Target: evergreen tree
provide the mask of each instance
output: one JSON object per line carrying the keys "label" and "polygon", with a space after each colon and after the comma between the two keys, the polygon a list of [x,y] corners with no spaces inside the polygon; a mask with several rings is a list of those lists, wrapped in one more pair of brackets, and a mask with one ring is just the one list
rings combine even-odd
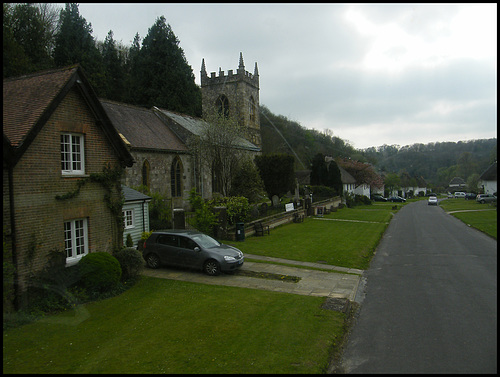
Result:
{"label": "evergreen tree", "polygon": [[113,32],[110,30],[103,44],[102,53],[105,81],[103,84],[103,90],[102,97],[113,100],[120,101],[123,97],[125,74],[124,65],[120,58],[116,45],[116,43],[113,38]]}
{"label": "evergreen tree", "polygon": [[336,162],[333,159],[327,163],[327,168],[328,172],[327,177],[326,186],[331,187],[335,189],[339,195],[342,195],[343,187],[340,170]]}
{"label": "evergreen tree", "polygon": [[312,161],[310,177],[310,184],[314,186],[326,186],[327,170],[325,161],[325,157],[321,152],[315,155]]}
{"label": "evergreen tree", "polygon": [[141,38],[137,32],[128,52],[128,58],[125,63],[125,76],[124,81],[125,89],[123,95],[123,102],[134,104],[139,104],[143,103],[143,101],[139,91],[140,85],[140,75],[136,73],[140,70],[140,60]]}
{"label": "evergreen tree", "polygon": [[264,193],[265,195],[263,183],[259,174],[257,167],[251,159],[246,158],[241,161],[238,169],[232,179],[231,196],[243,196],[247,198],[250,204],[259,202]]}
{"label": "evergreen tree", "polygon": [[310,177],[310,181],[311,185],[316,186],[324,186],[334,188],[338,194],[342,194],[342,183],[340,170],[336,162],[332,158],[328,161],[322,153],[319,153],[313,158],[312,163]]}
{"label": "evergreen tree", "polygon": [[293,190],[295,181],[294,164],[294,157],[286,154],[269,154],[267,155],[260,155],[255,157],[255,162],[258,168],[260,176],[264,184],[265,189],[270,200],[275,195],[281,197],[289,191]]}
{"label": "evergreen tree", "polygon": [[136,98],[133,102],[140,105],[162,107],[174,111],[196,116],[201,116],[201,92],[195,83],[192,69],[187,62],[183,50],[179,46],[179,41],[171,29],[170,25],[166,23],[165,19],[162,15],[149,30],[147,35],[144,39],[138,56],[130,58],[135,60],[132,64],[131,79],[134,84],[139,84],[136,93],[142,93],[141,97]]}
{"label": "evergreen tree", "polygon": [[61,67],[73,64],[79,63],[85,71],[96,93],[101,96],[105,90],[104,87],[104,70],[102,62],[102,58],[96,46],[95,40],[92,36],[92,27],[79,13],[78,4],[70,3],[66,3],[65,7],[60,13],[59,24],[58,31],[55,38],[54,61],[57,67]]}

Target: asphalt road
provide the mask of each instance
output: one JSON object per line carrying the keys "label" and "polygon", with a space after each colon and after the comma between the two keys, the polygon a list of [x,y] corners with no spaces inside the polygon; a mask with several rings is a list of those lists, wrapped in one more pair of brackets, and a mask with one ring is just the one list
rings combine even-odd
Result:
{"label": "asphalt road", "polygon": [[497,241],[466,225],[436,206],[428,206],[426,200],[406,205],[393,218],[379,246],[369,269],[364,273],[365,285],[358,299],[361,304],[358,316],[350,334],[337,372],[346,373],[497,373]]}

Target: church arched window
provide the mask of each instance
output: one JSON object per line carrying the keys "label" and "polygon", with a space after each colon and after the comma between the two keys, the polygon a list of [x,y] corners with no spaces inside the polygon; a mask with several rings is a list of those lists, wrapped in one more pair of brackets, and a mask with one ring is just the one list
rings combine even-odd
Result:
{"label": "church arched window", "polygon": [[256,118],[255,117],[256,108],[255,107],[255,102],[253,96],[251,96],[249,100],[249,110],[248,108],[249,114],[250,122],[254,122]]}
{"label": "church arched window", "polygon": [[175,157],[173,161],[171,167],[171,196],[174,197],[181,197],[182,195],[182,182],[181,178],[182,174],[182,165],[180,160],[179,157]]}
{"label": "church arched window", "polygon": [[150,185],[150,165],[148,161],[146,159],[143,163],[142,170],[142,185],[148,187],[149,189]]}
{"label": "church arched window", "polygon": [[226,118],[230,117],[229,116],[229,102],[226,96],[222,95],[217,99],[216,103],[216,107],[218,111],[219,116],[223,116]]}

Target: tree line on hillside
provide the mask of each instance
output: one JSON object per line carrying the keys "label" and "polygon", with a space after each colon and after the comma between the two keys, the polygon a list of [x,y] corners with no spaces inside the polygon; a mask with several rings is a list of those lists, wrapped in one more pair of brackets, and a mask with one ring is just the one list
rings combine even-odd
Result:
{"label": "tree line on hillside", "polygon": [[131,46],[125,46],[113,39],[113,33],[111,29],[104,41],[97,41],[92,35],[92,26],[79,13],[78,4],[66,3],[64,8],[60,10],[53,4],[11,4],[3,3],[3,78],[19,76],[43,70],[58,68],[78,63],[82,66],[98,97],[146,107],[156,106],[194,116],[201,116],[201,90],[195,83],[195,77],[176,36],[163,16],[157,18],[142,41],[137,32]]}
{"label": "tree line on hillside", "polygon": [[363,151],[364,157],[375,165],[379,171],[395,173],[405,173],[413,177],[422,177],[433,186],[446,188],[451,180],[455,177],[459,177],[465,180],[476,179],[497,159],[497,138],[455,142],[437,142],[425,144],[419,143],[402,147],[394,145],[368,148]]}
{"label": "tree line on hillside", "polygon": [[260,105],[260,120],[262,144],[262,150],[263,154],[274,153],[283,153],[291,155],[296,158],[295,165],[295,170],[310,170],[315,157],[318,153],[335,158],[336,157],[349,157],[353,159],[364,159],[364,157],[353,147],[347,142],[337,137],[332,135],[331,131],[322,132],[312,129],[307,129],[295,121],[290,120],[285,116],[273,114],[266,106]]}
{"label": "tree line on hillside", "polygon": [[295,169],[300,170],[313,169],[318,153],[334,158],[348,158],[354,161],[372,164],[377,172],[385,176],[389,174],[396,174],[401,182],[409,184],[409,180],[424,179],[429,188],[440,187],[444,190],[448,187],[448,183],[455,177],[460,177],[466,181],[470,179],[477,181],[481,173],[485,171],[497,158],[497,138],[454,142],[437,142],[426,144],[418,143],[401,147],[397,145],[386,145],[357,150],[348,143],[337,137],[333,136],[331,132],[320,132],[315,130],[307,129],[295,121],[289,120],[285,116],[273,114],[269,109],[261,105],[261,118],[262,149],[263,153],[279,152],[296,156]]}

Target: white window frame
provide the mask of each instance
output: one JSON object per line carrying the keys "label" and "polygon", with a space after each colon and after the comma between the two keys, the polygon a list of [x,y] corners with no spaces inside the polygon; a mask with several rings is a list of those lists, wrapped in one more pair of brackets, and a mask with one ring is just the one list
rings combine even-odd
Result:
{"label": "white window frame", "polygon": [[68,133],[62,133],[60,137],[61,153],[61,171],[63,175],[81,175],[85,173],[84,137],[84,134]]}
{"label": "white window frame", "polygon": [[86,218],[79,219],[69,220],[64,222],[64,238],[65,242],[66,264],[67,265],[75,264],[84,256],[88,254],[88,222]]}
{"label": "white window frame", "polygon": [[134,209],[124,209],[122,212],[124,220],[124,229],[130,229],[135,227],[135,214]]}

